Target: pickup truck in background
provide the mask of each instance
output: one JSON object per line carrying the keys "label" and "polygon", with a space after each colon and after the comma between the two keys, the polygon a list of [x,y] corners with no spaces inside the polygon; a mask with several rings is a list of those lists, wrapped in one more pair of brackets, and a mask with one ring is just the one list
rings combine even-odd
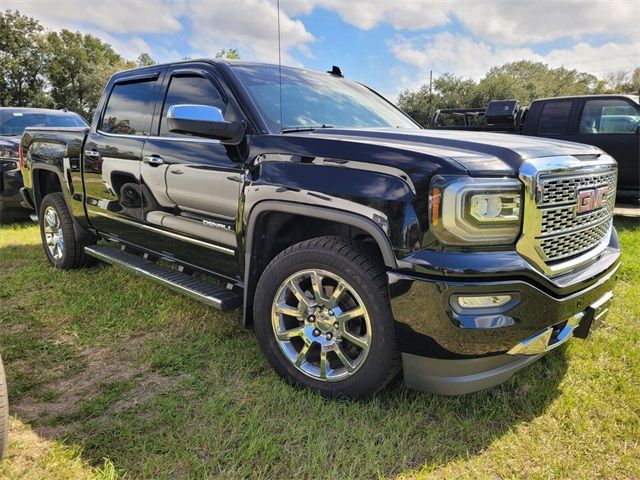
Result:
{"label": "pickup truck in background", "polygon": [[35,108],[24,108],[0,107],[0,224],[29,218],[30,211],[21,204],[20,189],[23,185],[19,164],[19,147],[21,138],[25,128],[30,126],[55,127],[80,127],[87,126],[87,122],[77,114],[63,110],[55,110]]}
{"label": "pickup truck in background", "polygon": [[598,147],[616,159],[619,168],[618,191],[618,199],[640,203],[640,98],[636,95],[588,95],[582,96],[549,98],[536,100],[528,107],[520,107],[516,100],[499,100],[490,102],[486,109],[479,108],[443,109],[436,111],[431,120],[430,129],[444,129],[520,133],[524,135],[545,137],[582,143]]}
{"label": "pickup truck in background", "polygon": [[93,257],[145,277],[221,310],[242,307],[245,326],[253,326],[268,361],[282,378],[330,396],[365,397],[383,387],[401,370],[408,387],[444,394],[462,394],[496,385],[572,337],[586,338],[608,312],[621,255],[612,221],[618,167],[612,157],[595,147],[554,140],[485,133],[424,130],[385,99],[363,85],[344,78],[336,67],[329,74],[274,65],[218,60],[195,60],[119,72],[109,80],[90,128],[28,128],[22,140],[24,199],[38,212],[44,252],[54,268],[83,268]]}

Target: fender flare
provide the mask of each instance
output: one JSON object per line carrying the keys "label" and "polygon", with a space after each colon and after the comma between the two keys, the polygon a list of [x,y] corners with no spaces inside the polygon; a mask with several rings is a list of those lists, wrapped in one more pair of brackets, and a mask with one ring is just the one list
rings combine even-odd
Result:
{"label": "fender flare", "polygon": [[245,232],[246,240],[244,258],[244,280],[243,325],[248,325],[253,314],[249,310],[249,305],[254,303],[249,302],[249,295],[258,279],[252,279],[251,263],[256,222],[263,214],[271,212],[284,212],[346,224],[356,227],[371,235],[380,250],[386,267],[392,269],[397,268],[397,262],[390,239],[380,226],[371,219],[367,217],[347,211],[319,206],[285,201],[266,200],[255,205],[249,212]]}

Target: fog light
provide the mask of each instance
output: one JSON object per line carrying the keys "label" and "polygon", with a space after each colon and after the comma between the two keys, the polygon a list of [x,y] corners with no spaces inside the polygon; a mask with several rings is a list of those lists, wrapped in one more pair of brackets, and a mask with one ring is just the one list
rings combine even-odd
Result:
{"label": "fog light", "polygon": [[490,296],[461,296],[457,299],[460,307],[469,309],[480,308],[490,308],[504,306],[512,300],[512,295],[492,295]]}

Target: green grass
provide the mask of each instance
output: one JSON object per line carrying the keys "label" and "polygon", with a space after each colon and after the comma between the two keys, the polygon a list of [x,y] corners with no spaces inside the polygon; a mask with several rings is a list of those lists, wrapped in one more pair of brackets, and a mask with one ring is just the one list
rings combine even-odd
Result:
{"label": "green grass", "polygon": [[0,477],[9,478],[362,478],[640,478],[640,301],[640,227],[636,220],[617,223],[625,258],[611,316],[589,341],[576,340],[525,369],[503,385],[484,392],[451,398],[410,391],[397,382],[367,402],[327,400],[279,381],[263,357],[252,332],[241,329],[239,313],[220,313],[118,270],[103,265],[85,271],[57,272],[46,265],[35,225],[0,226],[0,345],[8,377],[12,417],[9,447],[4,461],[0,463]]}

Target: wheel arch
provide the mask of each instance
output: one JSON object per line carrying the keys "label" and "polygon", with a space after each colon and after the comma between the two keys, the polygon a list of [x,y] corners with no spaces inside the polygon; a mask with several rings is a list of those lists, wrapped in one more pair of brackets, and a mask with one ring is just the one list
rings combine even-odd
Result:
{"label": "wheel arch", "polygon": [[[392,270],[398,266],[390,238],[373,219],[347,211],[305,204],[281,201],[263,201],[254,206],[248,214],[245,227],[244,272],[244,295],[243,322],[246,327],[253,323],[252,308],[256,285],[267,264],[280,252],[292,244],[318,236],[349,231],[354,240],[363,239],[368,241],[370,257]],[[296,220],[306,223],[320,221],[320,229],[324,227],[329,231],[315,229],[297,231],[279,248],[272,248],[273,240],[262,251],[265,255],[258,255],[257,245],[265,246],[260,237],[269,232],[267,218],[279,220],[276,229],[286,227],[286,221]]]}

